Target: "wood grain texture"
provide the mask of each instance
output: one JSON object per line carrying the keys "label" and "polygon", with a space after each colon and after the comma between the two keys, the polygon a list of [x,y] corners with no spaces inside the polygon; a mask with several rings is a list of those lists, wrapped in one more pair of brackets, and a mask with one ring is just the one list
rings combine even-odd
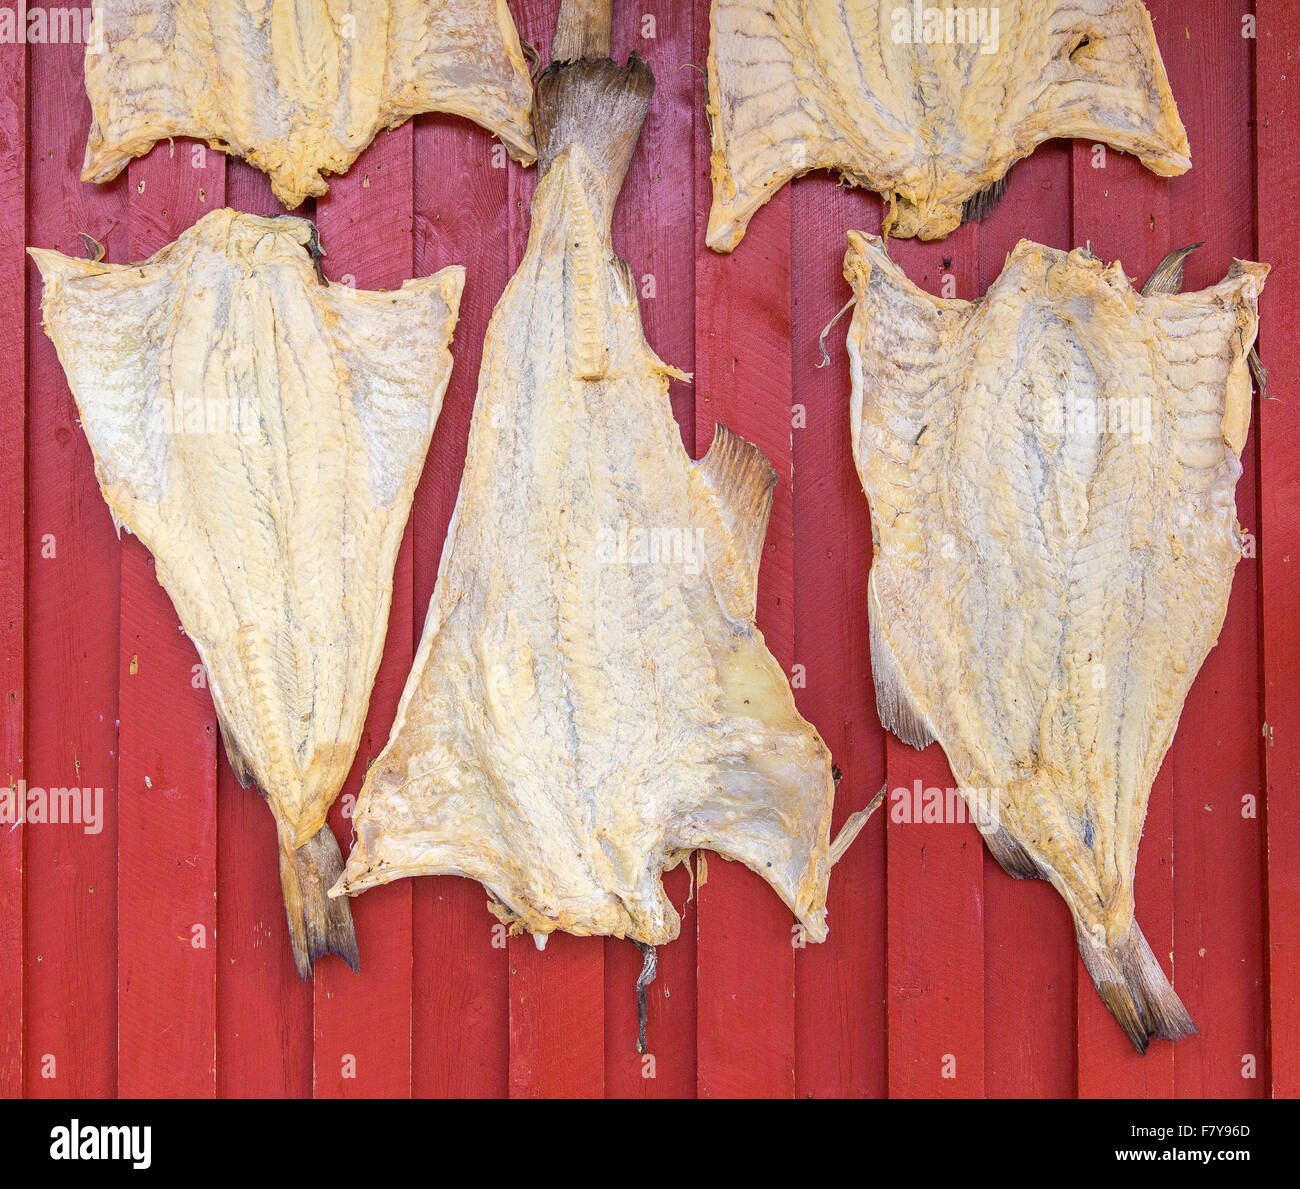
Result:
{"label": "wood grain texture", "polygon": [[[121,550],[93,473],[92,457],[54,349],[41,327],[39,273],[28,263],[26,296],[27,396],[26,471],[43,479],[29,485],[26,520],[27,650],[25,775],[30,785],[104,788],[104,828],[96,835],[72,826],[30,826],[25,832],[26,923],[24,941],[26,1094],[43,1097],[112,1096],[117,1090],[118,1034],[117,976],[118,690],[119,577]],[[106,245],[109,260],[127,260],[126,181],[91,189],[76,183],[89,108],[80,83],[81,45],[28,46],[28,180],[28,194],[43,196],[27,205],[27,243],[78,254],[83,229]]]}
{"label": "wood grain texture", "polygon": [[[444,542],[460,484],[486,326],[508,278],[500,225],[509,195],[505,147],[465,120],[433,115],[416,120],[414,130],[415,274],[428,275],[455,262],[467,266],[467,278],[452,346],[453,369],[411,516],[413,536],[413,636],[418,641],[433,590]],[[502,1097],[507,1091],[509,1030],[507,957],[502,929],[486,909],[487,895],[477,883],[449,875],[413,881],[415,969],[414,976],[413,1093],[418,1096]]]}
{"label": "wood grain texture", "polygon": [[[182,632],[175,609],[156,578],[154,560],[138,539],[122,534],[121,619],[118,658],[120,732],[118,866],[118,1094],[131,1097],[214,1097],[216,1090],[216,754],[219,736],[212,704],[193,644]],[[128,259],[141,261],[168,244],[205,213],[224,204],[225,157],[188,142],[175,142],[131,163],[128,169]]]}
{"label": "wood grain texture", "polygon": [[[1187,698],[1166,766],[1172,766],[1175,840],[1173,965],[1177,992],[1201,1031],[1194,1043],[1173,1046],[1175,1093],[1181,1097],[1257,1097],[1267,1093],[1263,1000],[1265,946],[1262,899],[1254,890],[1263,884],[1264,824],[1258,803],[1262,777],[1259,695],[1259,559],[1256,547],[1237,564],[1224,625]],[[1169,183],[1169,250],[1203,241],[1186,264],[1183,287],[1191,291],[1219,282],[1235,258],[1256,259],[1252,210],[1251,75],[1253,42],[1243,36],[1242,13],[1223,5],[1193,23],[1182,4],[1170,12],[1171,26],[1160,33],[1168,67],[1184,80],[1179,108],[1197,131],[1192,172]],[[1256,400],[1236,493],[1237,515],[1244,531],[1258,540],[1258,404]]]}
{"label": "wood grain texture", "polygon": [[[360,973],[354,975],[342,961],[331,957],[317,963],[314,980],[314,1090],[317,1097],[409,1097],[412,1091],[413,886],[411,880],[399,880],[351,901],[360,955]],[[316,204],[316,223],[326,252],[324,270],[329,281],[365,289],[396,288],[411,274],[414,256],[413,197],[413,128],[409,122],[376,137],[347,174],[335,180]],[[370,697],[369,711],[353,768],[329,817],[345,856],[351,841],[350,814],[367,765],[383,749],[414,653],[413,566],[413,526],[408,522],[393,575],[393,592],[383,658]]]}
{"label": "wood grain texture", "polygon": [[[850,385],[844,340],[848,315],[827,336],[828,365],[820,367],[819,336],[851,291],[843,277],[843,251],[849,229],[879,232],[879,200],[863,191],[846,191],[828,176],[813,176],[791,190],[795,656],[806,672],[806,685],[794,691],[801,714],[817,726],[843,776],[837,789],[832,837],[849,814],[866,806],[885,781],[885,736],[876,716],[868,646],[866,578],[871,558],[869,515],[851,452],[847,399]],[[828,897],[829,940],[796,951],[796,1037],[795,1092],[797,1097],[884,1096],[886,1086],[885,816],[877,816],[833,870]]]}
{"label": "wood grain texture", "polygon": [[[792,438],[791,198],[789,188],[781,192],[753,221],[742,249],[725,259],[703,245],[710,200],[708,127],[698,119],[695,128],[696,290],[695,363],[696,455],[703,455],[712,441],[714,425],[720,422],[759,447],[779,475],[758,577],[757,624],[767,646],[790,678],[795,664],[793,447]],[[706,880],[698,881],[697,979],[698,1094],[702,1097],[791,1097],[794,1092],[795,1047],[794,946],[801,934],[787,909],[756,873],[709,853]],[[707,22],[698,21],[694,33],[696,63],[707,56]],[[695,80],[697,111],[704,107],[703,77]]]}
{"label": "wood grain texture", "polygon": [[[0,518],[0,776],[13,797],[25,775],[24,756],[26,588],[24,536],[26,511],[25,402],[14,397],[24,391],[26,357],[24,296],[26,184],[26,53],[21,43],[0,44],[0,391],[6,395],[0,410],[0,456],[5,459],[7,491]],[[0,822],[0,1097],[20,1097],[23,1084],[23,941],[25,919],[23,861],[24,828]]]}
{"label": "wood grain texture", "polygon": [[1297,412],[1300,366],[1295,347],[1300,340],[1300,269],[1294,248],[1300,240],[1300,216],[1295,203],[1280,197],[1294,192],[1295,163],[1300,154],[1300,9],[1284,0],[1258,0],[1254,87],[1258,258],[1274,265],[1263,300],[1259,350],[1270,368],[1270,401],[1260,402],[1257,440],[1259,444],[1259,559],[1262,606],[1262,747],[1265,766],[1267,984],[1256,997],[1266,1005],[1270,1055],[1270,1091],[1274,1097],[1300,1098],[1300,862],[1300,698],[1296,687],[1300,666],[1300,641],[1295,612],[1300,603],[1300,428]]}

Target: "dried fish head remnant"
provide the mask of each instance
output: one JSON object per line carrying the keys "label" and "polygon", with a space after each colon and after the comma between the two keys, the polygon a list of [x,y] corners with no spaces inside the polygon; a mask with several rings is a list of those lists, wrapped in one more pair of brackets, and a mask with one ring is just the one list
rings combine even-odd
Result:
{"label": "dried fish head remnant", "polygon": [[[335,894],[352,894],[403,876],[451,873],[479,880],[490,890],[494,912],[515,931],[619,936],[650,947],[676,938],[681,922],[660,877],[699,847],[748,864],[771,884],[816,941],[823,939],[833,784],[828,749],[796,710],[788,681],[755,627],[755,583],[776,475],[757,449],[720,426],[704,460],[690,461],[666,397],[671,370],[645,343],[632,272],[613,252],[609,220],[652,93],[651,69],[635,55],[625,67],[599,57],[552,66],[539,80],[535,107],[541,171],[527,250],[495,311],[487,333],[466,467],[420,645],[386,749],[369,769],[354,816],[355,843]],[[654,974],[649,954],[641,986]]]}
{"label": "dried fish head remnant", "polygon": [[837,169],[848,182],[880,192],[889,202],[886,235],[942,239],[966,217],[980,217],[1011,165],[1054,136],[1087,138],[1136,155],[1159,175],[1181,174],[1191,166],[1188,145],[1159,54],[1149,15],[1139,0],[1017,0],[979,6],[821,0],[713,0],[708,77],[714,191],[706,242],[720,252],[734,250],[754,213],[792,178],[815,169]]}
{"label": "dried fish head remnant", "polygon": [[305,976],[320,953],[335,952],[357,965],[350,913],[325,895],[343,865],[325,816],[353,764],[386,634],[394,562],[452,365],[449,348],[465,274],[456,266],[385,292],[321,285],[314,270],[312,224],[294,217],[262,218],[219,209],[141,265],[109,265],[31,249],[44,278],[43,315],[79,409],[100,485],[116,523],[138,536],[155,557],[157,574],[202,659],[232,769],[244,784],[255,782],[268,801],[279,832],[282,888],[297,965]]}
{"label": "dried fish head remnant", "polygon": [[102,36],[87,48],[84,73],[93,114],[81,180],[107,182],[159,140],[190,136],[241,156],[270,176],[274,193],[289,209],[327,190],[324,174],[345,172],[377,134],[423,112],[440,111],[466,116],[499,137],[514,158],[528,164],[536,157],[530,123],[531,84],[528,69],[506,0],[361,0],[342,6],[315,0],[293,3],[228,4],[218,0],[106,0],[95,9]]}
{"label": "dried fish head remnant", "polygon": [[1249,354],[1267,265],[1238,261],[1221,283],[1198,293],[1134,292],[1120,265],[1021,241],[983,300],[936,299],[909,282],[875,237],[852,233],[844,271],[858,299],[850,335],[853,453],[870,502],[875,550],[868,584],[872,659],[881,722],[914,747],[940,741],[959,787],[983,792],[984,834],[994,855],[1013,876],[1048,878],[1071,907],[1083,960],[1108,1007],[1141,1051],[1151,1035],[1175,1039],[1195,1029],[1134,920],[1134,871],[1148,797],[1193,680],[1220,631],[1242,542],[1233,499],[1250,413]]}

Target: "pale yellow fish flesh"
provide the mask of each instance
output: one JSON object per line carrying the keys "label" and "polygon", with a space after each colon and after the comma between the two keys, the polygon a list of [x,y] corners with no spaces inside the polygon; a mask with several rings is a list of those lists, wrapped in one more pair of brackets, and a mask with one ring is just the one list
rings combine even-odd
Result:
{"label": "pale yellow fish flesh", "polygon": [[1164,270],[1139,294],[1119,266],[1021,240],[984,298],[973,302],[933,298],[909,281],[874,236],[851,233],[845,269],[857,301],[850,333],[853,450],[870,504],[874,547],[868,594],[873,669],[882,724],[916,747],[938,740],[994,854],[1013,876],[1047,878],[1071,907],[1081,955],[1103,999],[1140,1050],[1152,1035],[1176,1039],[1193,1025],[1133,918],[1135,865],[1148,798],[1194,678],[1220,631],[1243,541],[1233,502],[1253,399],[1248,364],[1267,265],[1237,261],[1222,282],[1200,292],[1170,293]]}
{"label": "pale yellow fish flesh", "polygon": [[1000,182],[1012,165],[1051,137],[1085,138],[1136,155],[1148,168],[1165,177],[1190,168],[1189,148],[1160,56],[1150,18],[1140,0],[1009,0],[987,5],[933,5],[904,0],[713,0],[708,77],[713,193],[706,243],[722,253],[736,248],[752,216],[790,179],[815,169],[837,169],[847,182],[877,191],[887,199],[886,235],[941,239],[962,223],[964,205]]}
{"label": "pale yellow fish flesh", "polygon": [[390,291],[363,291],[319,281],[311,258],[312,224],[294,217],[264,218],[218,209],[139,266],[102,264],[31,248],[44,279],[43,316],[76,401],[100,485],[116,523],[138,536],[155,558],[157,575],[199,653],[233,769],[243,783],[255,782],[268,801],[280,835],[282,885],[299,970],[330,949],[356,962],[350,917],[324,896],[343,864],[325,817],[354,761],[386,635],[395,560],[451,368],[450,345],[465,274],[455,266]]}
{"label": "pale yellow fish flesh", "polygon": [[795,707],[789,683],[755,626],[756,579],[775,475],[758,450],[720,426],[705,459],[694,463],[685,452],[666,394],[671,373],[643,338],[635,279],[611,244],[610,217],[654,84],[647,65],[592,59],[550,69],[539,82],[536,113],[541,168],[528,247],[488,327],[464,474],[421,641],[387,747],[369,770],[354,815],[355,842],[336,893],[352,894],[402,876],[455,873],[483,882],[499,919],[542,940],[553,931],[620,936],[651,946],[676,938],[681,921],[660,876],[699,847],[747,864],[771,884],[816,942],[823,939],[833,781],[828,749]]}
{"label": "pale yellow fish flesh", "polygon": [[328,189],[323,175],[344,173],[377,134],[423,112],[440,111],[466,116],[499,137],[514,158],[529,164],[535,156],[530,120],[530,74],[506,0],[134,0],[102,0],[85,58],[85,79],[93,113],[81,179],[106,182],[158,141],[187,136],[240,156],[269,175],[276,195],[289,209]]}

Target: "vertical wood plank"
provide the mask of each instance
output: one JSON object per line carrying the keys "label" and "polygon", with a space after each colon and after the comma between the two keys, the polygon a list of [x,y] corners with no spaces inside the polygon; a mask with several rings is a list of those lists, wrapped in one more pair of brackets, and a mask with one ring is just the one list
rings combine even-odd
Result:
{"label": "vertical wood plank", "polygon": [[[937,743],[919,753],[891,735],[887,740],[886,767],[888,785],[886,852],[887,874],[889,1096],[894,1097],[978,1097],[984,1094],[984,955],[983,840],[969,823],[915,821],[915,790],[956,788],[946,760]],[[958,298],[974,298],[979,281],[979,227],[970,223],[939,243],[891,241],[890,253],[915,283],[932,292],[941,292],[948,276]],[[895,813],[897,807],[911,805],[912,811]]]}
{"label": "vertical wood plank", "polygon": [[[820,367],[820,332],[851,294],[842,272],[848,230],[880,231],[880,202],[868,191],[847,189],[825,173],[797,180],[791,189],[793,337],[794,606],[795,656],[806,672],[806,686],[794,691],[800,711],[818,729],[843,775],[837,789],[832,837],[849,814],[866,806],[885,780],[885,736],[876,716],[870,666],[867,615],[867,581],[872,555],[868,508],[852,455],[848,411],[850,383],[844,340],[848,316],[827,337],[828,366]],[[796,1037],[795,1090],[797,1097],[884,1096],[887,1090],[884,814],[878,816],[833,869],[828,893],[828,941],[796,951]]]}
{"label": "vertical wood plank", "polygon": [[[217,746],[218,783],[217,1096],[239,1098],[308,1098],[312,1088],[312,992],[299,977],[294,964],[278,875],[279,859],[275,822],[264,799],[254,787],[242,788],[231,769],[223,747]],[[263,215],[283,215],[284,207],[273,197],[268,176],[234,157],[226,160],[226,204],[236,210]]]}
{"label": "vertical wood plank", "polygon": [[[468,121],[448,115],[421,116],[414,124],[415,274],[428,275],[450,264],[465,264],[467,277],[454,338],[452,374],[413,507],[413,637],[418,641],[434,586],[445,537],[461,481],[486,326],[508,278],[506,243],[501,231],[509,198],[505,148]],[[495,918],[486,910],[486,893],[478,882],[449,875],[412,880],[416,962],[414,972],[413,1093],[418,1097],[504,1097],[508,1088],[508,959]]]}
{"label": "vertical wood plank", "polygon": [[[694,167],[686,148],[693,125],[693,17],[690,7],[671,0],[645,0],[637,5],[615,3],[612,54],[621,62],[634,50],[648,61],[655,73],[655,93],[613,220],[614,249],[628,262],[639,282],[639,303],[647,340],[661,358],[688,373],[694,370]],[[667,875],[664,886],[683,920],[679,938],[658,949],[658,974],[648,993],[647,1060],[636,1052],[637,1017],[634,986],[642,965],[642,954],[626,941],[609,938],[605,944],[605,1089],[608,1097],[693,1097],[696,1079],[695,902],[687,903],[691,879],[684,865]],[[673,379],[668,392],[688,453],[693,449],[695,431],[693,385]]]}
{"label": "vertical wood plank", "polygon": [[[317,962],[314,974],[314,1083],[316,1097],[410,1097],[412,1085],[413,880],[400,879],[350,900],[360,954],[360,973],[355,975],[333,955]],[[327,254],[323,266],[329,281],[367,289],[396,288],[411,275],[414,253],[413,214],[413,127],[410,121],[379,135],[345,175],[331,179],[329,192],[317,200],[316,223]],[[409,520],[393,574],[393,593],[383,657],[370,698],[369,710],[353,769],[329,817],[345,856],[350,842],[350,813],[367,766],[384,747],[414,654],[413,609],[413,528]]]}
{"label": "vertical wood plank", "polygon": [[[216,976],[216,723],[209,692],[194,682],[198,657],[156,575],[154,560],[138,540],[124,533],[120,583],[122,612],[118,670],[120,697],[120,818],[118,842],[118,1094],[129,1097],[212,1097],[215,1093]],[[188,142],[160,146],[128,166],[128,236],[130,260],[144,260],[224,201],[225,157]]]}
{"label": "vertical wood plank", "polygon": [[[1019,881],[1008,876],[984,847],[985,928],[985,1093],[990,1097],[1071,1097],[1075,1086],[1074,1005],[1075,940],[1068,907],[1046,881]],[[980,296],[984,294],[1002,270],[1007,255],[1022,237],[1062,249],[1071,249],[1070,204],[1071,152],[1068,143],[1051,141],[1012,169],[1003,202],[979,227]]]}
{"label": "vertical wood plank", "polygon": [[[26,412],[24,398],[26,356],[25,265],[26,144],[26,49],[21,43],[0,44],[0,452],[6,471],[6,496],[0,512],[0,704],[3,708],[0,732],[0,789],[11,790],[5,800],[16,823],[19,780],[24,780],[25,646]],[[24,828],[0,820],[0,1098],[19,1097],[23,1084]]]}
{"label": "vertical wood plank", "polygon": [[[724,424],[760,448],[779,475],[758,579],[757,622],[769,648],[788,676],[796,660],[794,639],[791,261],[791,189],[785,186],[754,219],[739,250],[721,257],[703,245],[711,194],[708,121],[695,122],[696,453],[701,456],[711,444],[715,422]],[[794,942],[798,936],[796,921],[769,886],[745,866],[707,855],[707,879],[698,884],[697,978],[698,1092],[701,1097],[790,1097],[794,1091]],[[696,21],[694,62],[703,65],[708,53],[708,20]],[[706,81],[694,70],[695,110],[704,110]]]}
{"label": "vertical wood plank", "polygon": [[[1175,854],[1174,899],[1174,965],[1177,991],[1201,1033],[1172,1047],[1177,1097],[1245,1097],[1266,1094],[1264,1019],[1263,818],[1258,804],[1262,783],[1259,689],[1259,559],[1249,555],[1236,565],[1224,628],[1189,692],[1172,746]],[[1220,281],[1235,257],[1251,258],[1254,248],[1251,118],[1251,41],[1243,36],[1242,12],[1234,5],[1182,6],[1161,44],[1179,108],[1192,140],[1193,169],[1168,182],[1171,248],[1204,241],[1185,266],[1184,289],[1193,291]],[[1238,517],[1245,531],[1258,538],[1258,425],[1252,424],[1236,494]],[[1243,816],[1243,796],[1252,800],[1251,816]]]}
{"label": "vertical wood plank", "polygon": [[[103,788],[104,828],[93,836],[74,826],[33,826],[25,829],[25,869],[39,874],[39,894],[27,897],[24,945],[26,1093],[39,1097],[109,1097],[115,1092],[118,1039],[117,997],[118,657],[120,547],[93,472],[91,453],[52,344],[41,329],[39,273],[29,264],[27,291],[27,474],[42,477],[28,488],[26,531],[27,583],[27,683],[25,776],[30,785]],[[127,260],[125,176],[106,186],[83,186],[77,180],[90,116],[82,79],[83,45],[71,44],[28,46],[28,193],[27,242],[76,255],[85,249],[77,232],[84,230],[105,244],[111,262]]]}
{"label": "vertical wood plank", "polygon": [[[604,940],[556,933],[550,935],[545,951],[538,951],[528,935],[511,938],[508,943],[510,1056],[509,1063],[509,1092],[512,1097],[600,1098],[605,1092]],[[521,169],[512,161],[509,171],[508,237],[509,269],[513,275],[526,247],[530,222],[529,208],[536,185],[536,168]],[[549,50],[558,11],[558,0],[526,0],[511,7],[522,39],[536,46],[544,63],[549,61]]]}
{"label": "vertical wood plank", "polygon": [[1300,604],[1300,559],[1295,552],[1300,535],[1300,425],[1296,410],[1300,394],[1300,309],[1295,296],[1300,290],[1300,267],[1295,248],[1300,239],[1300,209],[1285,196],[1294,192],[1296,162],[1300,155],[1300,8],[1283,0],[1256,0],[1257,36],[1255,43],[1255,125],[1258,258],[1274,266],[1263,296],[1260,350],[1270,369],[1270,400],[1260,402],[1258,430],[1260,491],[1259,560],[1262,603],[1262,705],[1267,827],[1267,999],[1271,1092],[1275,1097],[1300,1098],[1300,902],[1300,701],[1296,689],[1300,665],[1300,635],[1296,628],[1296,609]]}

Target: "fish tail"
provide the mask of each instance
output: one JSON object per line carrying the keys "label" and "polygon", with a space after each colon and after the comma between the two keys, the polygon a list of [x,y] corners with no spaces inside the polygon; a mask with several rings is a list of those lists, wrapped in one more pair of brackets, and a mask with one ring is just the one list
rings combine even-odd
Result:
{"label": "fish tail", "polygon": [[607,56],[555,62],[537,78],[534,117],[541,175],[569,147],[579,144],[590,162],[605,177],[609,198],[608,217],[627,171],[654,88],[654,77],[648,63],[633,53],[625,66],[619,66]]}
{"label": "fish tail", "polygon": [[327,822],[308,842],[299,847],[294,847],[292,836],[282,827],[280,833],[280,870],[282,891],[297,971],[304,980],[312,976],[313,962],[324,954],[333,953],[341,957],[355,974],[360,970],[357,944],[349,904],[346,898],[330,899],[326,893],[342,873],[343,863],[340,848]]}
{"label": "fish tail", "polygon": [[1110,946],[1098,945],[1076,925],[1080,954],[1102,1000],[1140,1053],[1145,1053],[1151,1036],[1175,1041],[1198,1032],[1192,1019],[1165,975],[1137,923],[1133,921],[1124,938]]}

